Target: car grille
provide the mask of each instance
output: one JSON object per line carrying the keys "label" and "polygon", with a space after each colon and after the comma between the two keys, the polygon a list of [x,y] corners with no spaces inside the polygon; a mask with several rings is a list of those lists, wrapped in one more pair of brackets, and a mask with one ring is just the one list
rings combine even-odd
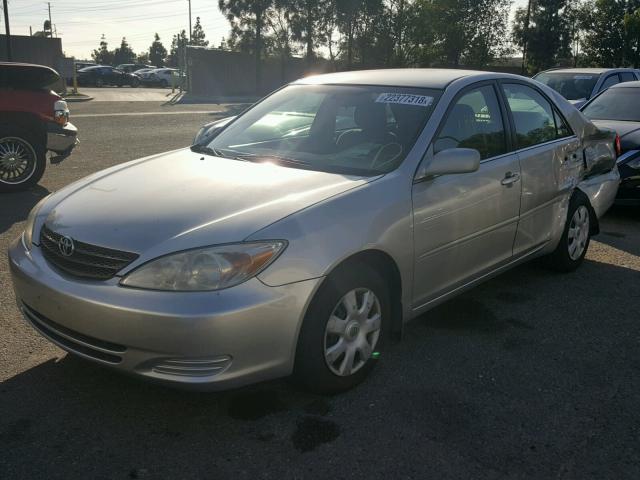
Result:
{"label": "car grille", "polygon": [[64,272],[74,276],[92,279],[106,280],[112,278],[118,272],[137,259],[138,255],[134,253],[110,249],[77,241],[73,242],[75,248],[69,257],[62,254],[59,247],[62,235],[54,232],[44,225],[40,235],[40,243],[44,256],[48,262]]}
{"label": "car grille", "polygon": [[66,350],[97,360],[111,364],[119,364],[122,360],[121,354],[125,353],[127,349],[125,346],[105,341],[76,332],[54,322],[23,303],[22,304],[22,311],[29,322],[35,329],[43,335]]}

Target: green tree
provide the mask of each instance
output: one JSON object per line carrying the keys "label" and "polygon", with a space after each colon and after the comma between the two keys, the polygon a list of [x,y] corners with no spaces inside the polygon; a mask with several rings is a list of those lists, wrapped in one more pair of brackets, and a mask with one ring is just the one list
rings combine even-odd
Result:
{"label": "green tree", "polygon": [[201,25],[200,21],[200,17],[196,17],[196,22],[193,28],[191,38],[190,45],[198,46],[202,46],[206,47],[209,43],[205,38],[205,34]]}
{"label": "green tree", "polygon": [[146,65],[150,63],[149,54],[150,53],[145,51],[136,55],[136,62],[140,64],[144,64]]}
{"label": "green tree", "polygon": [[178,34],[174,35],[171,43],[170,52],[167,62],[168,65],[174,68],[178,68],[182,62],[181,57],[188,43],[187,35],[185,30],[181,30]]}
{"label": "green tree", "polygon": [[640,64],[640,9],[639,9],[632,13],[626,13],[624,19],[625,34],[627,38],[628,62],[633,65],[634,68],[639,68]]}
{"label": "green tree", "polygon": [[322,45],[326,44],[327,40],[325,35],[326,25],[334,11],[334,0],[276,0],[276,6],[289,12],[289,20],[291,27],[293,40],[300,42],[304,45],[305,57],[310,65],[315,57],[315,49]]}
{"label": "green tree", "polygon": [[167,51],[160,40],[158,33],[155,33],[154,40],[149,48],[149,62],[153,65],[159,67],[164,66],[165,59],[167,56]]}
{"label": "green tree", "polygon": [[633,64],[635,56],[634,49],[634,35],[633,18],[625,27],[625,16],[633,14],[640,6],[640,0],[592,0],[583,5],[581,17],[581,24],[584,36],[583,49],[589,63],[604,67],[616,67]]}
{"label": "green tree", "polygon": [[136,58],[134,51],[130,47],[125,37],[123,37],[121,43],[120,47],[116,48],[114,52],[114,57],[113,61],[115,65],[130,63],[134,63]]}
{"label": "green tree", "polygon": [[104,65],[112,65],[114,61],[114,53],[108,49],[108,44],[103,34],[101,39],[99,48],[94,50],[91,55],[93,59],[97,64]]}
{"label": "green tree", "polygon": [[418,0],[412,5],[408,5],[405,48],[408,62],[422,66],[441,65],[456,67],[463,65],[481,68],[491,63],[496,58],[503,56],[507,51],[506,45],[507,29],[511,0]]}
{"label": "green tree", "polygon": [[246,45],[250,45],[255,58],[256,90],[259,94],[262,90],[262,57],[264,46],[264,35],[270,9],[274,6],[274,0],[219,0],[218,6],[220,10],[230,23],[232,27],[231,37],[230,41],[232,45],[239,40]]}
{"label": "green tree", "polygon": [[570,20],[572,4],[571,0],[538,0],[532,3],[529,21],[527,26],[527,12],[525,8],[520,8],[516,12],[513,30],[513,38],[516,45],[524,49],[526,45],[526,61],[528,69],[533,72],[548,68],[557,64],[563,59],[571,58],[571,48],[573,28]]}

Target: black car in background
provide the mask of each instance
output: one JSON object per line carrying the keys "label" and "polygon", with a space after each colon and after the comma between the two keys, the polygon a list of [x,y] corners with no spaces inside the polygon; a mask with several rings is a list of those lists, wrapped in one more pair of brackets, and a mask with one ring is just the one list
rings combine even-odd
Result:
{"label": "black car in background", "polygon": [[621,204],[640,205],[640,81],[617,84],[604,91],[587,103],[581,109],[582,113],[598,126],[614,130],[618,133],[620,140],[620,146],[621,154],[617,161],[621,178],[621,182],[616,201]]}
{"label": "black car in background", "polygon": [[77,78],[79,86],[91,86],[100,87],[108,85],[121,87],[126,85],[137,88],[140,84],[140,79],[135,75],[122,71],[110,66],[97,65],[79,70],[77,74]]}

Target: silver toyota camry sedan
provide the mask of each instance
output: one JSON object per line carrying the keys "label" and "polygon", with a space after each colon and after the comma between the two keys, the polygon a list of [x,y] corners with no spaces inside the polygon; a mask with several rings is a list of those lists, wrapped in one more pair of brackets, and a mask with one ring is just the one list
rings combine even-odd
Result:
{"label": "silver toyota camry sedan", "polygon": [[9,248],[10,265],[18,304],[29,324],[56,345],[81,357],[137,375],[175,385],[215,390],[291,375],[303,386],[319,392],[340,392],[362,382],[379,358],[387,339],[401,336],[404,322],[496,274],[534,257],[544,257],[556,270],[571,271],[583,262],[592,235],[598,232],[598,219],[613,203],[620,179],[615,165],[615,133],[599,130],[551,88],[514,75],[454,70],[413,70],[354,71],[306,78],[276,91],[236,118],[214,124],[191,147],[133,161],[96,173],[43,199],[30,213],[24,233]]}

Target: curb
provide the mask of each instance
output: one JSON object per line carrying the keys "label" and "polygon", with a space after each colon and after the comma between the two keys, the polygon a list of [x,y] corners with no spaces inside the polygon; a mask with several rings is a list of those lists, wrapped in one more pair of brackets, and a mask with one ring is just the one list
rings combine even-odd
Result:
{"label": "curb", "polygon": [[84,95],[82,96],[76,96],[62,97],[65,101],[69,103],[80,102],[86,102],[91,100],[95,97]]}

